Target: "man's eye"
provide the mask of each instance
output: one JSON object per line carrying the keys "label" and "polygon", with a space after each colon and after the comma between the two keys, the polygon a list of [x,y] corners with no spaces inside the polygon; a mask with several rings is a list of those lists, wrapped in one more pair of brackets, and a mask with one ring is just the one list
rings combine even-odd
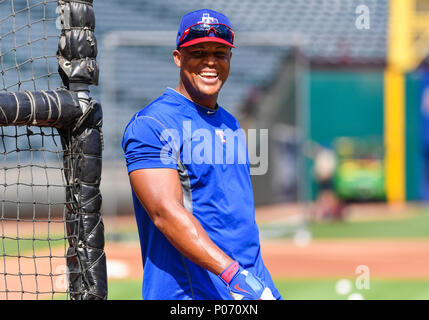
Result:
{"label": "man's eye", "polygon": [[216,56],[223,58],[227,56],[227,53],[225,52],[216,52]]}
{"label": "man's eye", "polygon": [[199,50],[197,51],[193,51],[192,54],[196,56],[203,56],[204,54],[204,52]]}

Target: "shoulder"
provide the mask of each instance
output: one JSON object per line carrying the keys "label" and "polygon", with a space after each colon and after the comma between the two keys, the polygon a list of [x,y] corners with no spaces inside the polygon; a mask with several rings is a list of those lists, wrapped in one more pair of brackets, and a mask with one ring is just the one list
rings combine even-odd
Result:
{"label": "shoulder", "polygon": [[237,129],[241,128],[239,122],[236,118],[235,116],[234,116],[224,108],[220,106],[219,107],[218,112],[222,118],[223,122],[229,126],[229,127],[233,127],[236,129]]}
{"label": "shoulder", "polygon": [[181,117],[181,108],[180,104],[172,99],[167,95],[163,95],[149,104],[133,115],[133,116],[125,128],[125,132],[132,126],[137,127],[141,127],[145,128],[149,127],[154,128],[163,128],[161,129],[175,128],[177,120]]}

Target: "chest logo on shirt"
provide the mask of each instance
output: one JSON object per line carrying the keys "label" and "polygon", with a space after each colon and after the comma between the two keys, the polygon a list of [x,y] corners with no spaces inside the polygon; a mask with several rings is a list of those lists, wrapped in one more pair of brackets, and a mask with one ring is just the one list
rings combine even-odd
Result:
{"label": "chest logo on shirt", "polygon": [[222,143],[226,143],[226,140],[225,135],[223,130],[219,129],[215,130],[216,135],[220,138]]}

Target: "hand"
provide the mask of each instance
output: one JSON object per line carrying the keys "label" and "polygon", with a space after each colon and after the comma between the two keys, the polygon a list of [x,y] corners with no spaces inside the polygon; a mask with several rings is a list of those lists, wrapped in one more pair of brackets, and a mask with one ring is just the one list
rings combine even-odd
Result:
{"label": "hand", "polygon": [[234,300],[275,300],[270,289],[264,285],[262,281],[247,270],[243,269],[236,261],[223,271],[220,275],[220,277],[224,282],[227,286],[230,294]]}

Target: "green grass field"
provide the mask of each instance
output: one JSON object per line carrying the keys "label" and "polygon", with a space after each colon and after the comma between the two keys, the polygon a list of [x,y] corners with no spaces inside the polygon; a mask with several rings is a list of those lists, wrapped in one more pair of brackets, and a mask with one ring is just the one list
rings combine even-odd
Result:
{"label": "green grass field", "polygon": [[[336,289],[337,279],[275,279],[274,281],[279,291],[285,300],[347,300],[354,293],[359,293],[366,300],[429,300],[429,280],[424,281],[414,280],[371,280],[369,289],[364,289],[358,290],[354,285],[351,291],[346,294],[337,294]],[[115,280],[109,281],[109,300],[141,300],[141,280],[125,280],[121,281]]]}
{"label": "green grass field", "polygon": [[344,295],[336,293],[336,284],[338,280],[326,279],[313,279],[295,280],[275,280],[276,285],[284,298],[290,300],[341,300],[348,299],[352,293],[358,293],[362,295],[363,299],[368,300],[417,300],[421,299],[425,300],[429,299],[429,281],[405,280],[381,280],[371,279],[370,285],[369,289],[357,289],[355,285],[350,292]]}
{"label": "green grass field", "polygon": [[429,210],[416,210],[408,217],[403,219],[375,221],[362,221],[350,222],[346,221],[342,222],[324,223],[318,223],[310,224],[310,228],[313,238],[317,239],[330,238],[414,238],[422,238],[429,237]]}
{"label": "green grass field", "polygon": [[[387,214],[385,220],[367,221],[347,221],[321,222],[313,222],[306,224],[312,235],[312,239],[323,239],[360,238],[364,239],[389,238],[429,238],[429,209],[425,208],[412,208],[406,217],[398,219],[389,219]],[[265,223],[259,225],[262,235],[272,236],[281,238],[290,237],[296,229],[296,226],[286,224],[288,223],[274,222],[276,223]]]}
{"label": "green grass field", "polygon": [[[359,293],[365,300],[429,300],[429,279],[416,280],[378,279],[371,278],[370,288],[358,290],[354,285],[348,294],[338,294],[336,290],[337,279],[274,279],[275,284],[284,298],[288,300],[346,300],[354,293]],[[425,208],[413,208],[406,217],[399,219],[389,219],[374,221],[349,221],[326,223],[312,223],[308,225],[312,235],[313,239],[371,239],[402,238],[406,239],[417,238],[429,238],[429,210]],[[141,300],[141,280],[126,280],[122,281],[112,280],[109,284],[109,299],[116,300]],[[281,234],[284,229],[284,237],[290,236],[289,226],[276,223],[272,224],[260,225],[261,230],[275,230],[275,234]]]}
{"label": "green grass field", "polygon": [[[365,300],[429,300],[429,279],[415,280],[379,279],[371,278],[369,290],[359,290],[354,287],[348,294],[338,294],[335,289],[338,279],[273,279],[285,300],[339,300],[348,299],[351,293],[360,293]],[[312,223],[307,226],[311,232],[313,239],[345,239],[349,238],[360,239],[372,239],[401,238],[406,239],[417,238],[422,239],[429,238],[429,210],[425,208],[413,208],[409,215],[399,219],[389,219],[374,221],[350,221],[327,223]],[[141,300],[141,279],[133,279],[115,280],[111,279],[109,283],[109,300]],[[21,254],[26,252],[31,254],[33,247],[37,250],[49,248],[47,241],[36,241],[27,240],[19,242],[19,250]],[[1,239],[0,244],[0,256],[5,252],[10,255],[17,254],[18,250],[18,244],[15,240]],[[126,241],[136,241],[138,237],[134,229],[123,230],[123,234],[118,237]],[[269,230],[275,227],[278,232],[289,227],[281,224],[260,225],[261,230]],[[60,245],[64,247],[64,239],[59,236],[54,246]],[[108,242],[110,240],[109,235],[106,236]]]}
{"label": "green grass field", "polygon": [[0,256],[5,255],[17,255],[18,253],[23,254],[27,254],[32,252],[36,252],[40,250],[45,250],[51,248],[66,247],[66,240],[64,235],[52,235],[48,238],[47,236],[38,236],[37,238],[33,239],[30,237],[23,235],[21,240],[17,240],[9,238],[5,238],[0,240]]}

